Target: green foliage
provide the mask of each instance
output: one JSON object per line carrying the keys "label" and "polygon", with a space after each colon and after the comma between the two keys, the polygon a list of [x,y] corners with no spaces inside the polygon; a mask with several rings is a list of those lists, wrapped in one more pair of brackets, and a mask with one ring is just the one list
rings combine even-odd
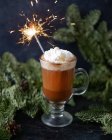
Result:
{"label": "green foliage", "polygon": [[[67,29],[67,30],[64,28],[60,29],[59,28],[58,33],[57,31],[54,37],[54,39],[57,39],[57,37],[59,41],[62,41],[63,40],[65,43],[72,42],[76,41],[75,40],[74,36],[71,35],[73,34],[71,29]],[[61,40],[61,39],[62,39],[62,40]]]}
{"label": "green foliage", "polygon": [[92,24],[92,26],[96,25],[101,15],[101,12],[98,10],[93,10],[95,11],[90,11],[90,13],[86,16],[85,20],[89,22],[87,23],[91,26]]}
{"label": "green foliage", "polygon": [[[75,23],[76,23],[80,22],[81,18],[80,12],[77,5],[76,5],[73,4],[69,6],[67,10],[66,16],[67,24],[68,26],[72,26],[74,22]],[[75,17],[74,15],[75,12]]]}
{"label": "green foliage", "polygon": [[10,131],[5,130],[7,129],[1,128],[0,129],[0,140],[10,140],[11,136],[12,135],[8,132]]}
{"label": "green foliage", "polygon": [[[89,73],[90,81],[89,87],[87,92],[84,96],[88,99],[90,99],[97,102],[99,101],[107,110],[108,111],[103,111],[99,105],[99,103],[98,102],[97,109],[94,106],[93,108],[78,113],[77,116],[84,121],[91,121],[100,122],[107,133],[112,133],[112,110],[110,111],[112,107],[112,55],[112,31],[108,30],[107,23],[104,21],[100,21],[101,12],[98,10],[93,10],[89,12],[86,16],[82,17],[79,9],[77,5],[71,4],[68,8],[66,15],[67,28],[60,29],[55,32],[54,35],[54,39],[57,40],[67,43],[69,43],[76,42],[82,54],[87,61],[91,64],[92,68]],[[75,83],[77,84],[81,83],[81,79],[77,79],[79,80]]]}
{"label": "green foliage", "polygon": [[6,124],[12,122],[14,117],[15,109],[11,104],[9,100],[5,99],[7,100],[2,99],[0,102],[0,127],[2,127]]}
{"label": "green foliage", "polygon": [[101,123],[101,120],[103,117],[107,112],[107,111],[104,107],[100,106],[90,106],[88,110],[82,111],[75,114],[75,116],[76,116],[85,122],[87,121],[90,122],[88,121],[93,122],[95,121],[99,123],[100,121]]}
{"label": "green foliage", "polygon": [[112,133],[112,112],[105,108],[105,107],[98,105],[100,106],[93,106],[91,107],[87,110],[76,113],[75,116],[76,116],[80,119],[85,122],[94,122],[101,123],[102,125],[103,131],[104,129],[106,133]]}
{"label": "green foliage", "polygon": [[2,138],[1,136],[3,132],[4,134],[4,139],[2,140],[7,140],[9,136],[9,132],[7,130],[8,125],[12,123],[13,123],[14,116],[17,110],[21,109],[25,112],[32,117],[34,117],[38,111],[38,109],[42,109],[42,110],[47,112],[47,104],[44,100],[42,96],[41,89],[42,85],[41,70],[40,63],[33,59],[31,59],[27,62],[26,63],[22,63],[18,62],[14,56],[10,53],[6,52],[0,59],[0,139]]}
{"label": "green foliage", "polygon": [[72,107],[76,106],[75,105],[74,99],[72,98],[71,98],[68,103],[68,105],[70,105]]}
{"label": "green foliage", "polygon": [[112,113],[108,113],[102,117],[101,122],[101,124],[104,126],[102,127],[106,132],[107,133],[112,133]]}

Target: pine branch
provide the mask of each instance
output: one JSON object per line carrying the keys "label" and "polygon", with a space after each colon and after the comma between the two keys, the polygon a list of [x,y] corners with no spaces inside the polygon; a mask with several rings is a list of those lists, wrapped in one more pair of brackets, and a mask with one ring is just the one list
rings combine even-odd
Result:
{"label": "pine branch", "polygon": [[67,24],[70,28],[73,24],[74,25],[73,23],[76,23],[74,24],[79,23],[81,19],[81,17],[80,12],[78,6],[74,4],[73,4],[69,6],[67,10],[66,17]]}
{"label": "pine branch", "polygon": [[[7,130],[7,126],[10,125],[11,125],[11,129],[10,133],[13,132],[12,128],[13,124],[13,120],[15,115],[15,112],[20,109],[21,109],[25,112],[32,117],[34,117],[40,108],[41,109],[47,112],[48,106],[47,108],[47,104],[44,100],[41,93],[42,82],[41,73],[41,68],[39,62],[33,59],[31,59],[26,63],[22,63],[18,62],[12,54],[7,52],[2,57],[2,59],[0,59],[0,67],[1,65],[0,74],[0,129],[0,134],[4,133],[3,138],[4,136],[4,139],[2,140],[6,140],[5,139],[5,135],[7,140],[9,133]],[[0,140],[2,137],[1,135]],[[15,134],[15,129],[14,132]]]}
{"label": "pine branch", "polygon": [[91,106],[93,107],[90,106],[88,110],[79,112],[74,115],[76,116],[80,119],[85,122],[85,121],[92,122],[96,122],[100,123],[101,122],[101,118],[109,111],[104,108],[105,107],[99,106]]}
{"label": "pine branch", "polygon": [[112,113],[107,113],[107,114],[103,116],[101,120],[101,124],[104,126],[102,127],[103,129],[106,133],[107,134],[112,134]]}
{"label": "pine branch", "polygon": [[15,110],[14,106],[12,106],[9,100],[5,99],[6,100],[2,99],[4,100],[0,100],[1,104],[0,102],[0,127],[2,127],[8,123],[13,121],[14,116],[15,114]]}
{"label": "pine branch", "polygon": [[100,18],[101,14],[102,13],[98,10],[94,10],[90,11],[88,15],[87,15],[85,19],[88,24],[93,26],[96,25]]}
{"label": "pine branch", "polygon": [[96,106],[98,107],[92,106],[94,107],[90,107],[88,110],[79,112],[74,115],[84,122],[96,122],[102,124],[102,127],[105,132],[105,133],[109,133],[109,134],[111,133],[112,135],[112,113],[109,112],[108,109],[104,108],[106,107]]}
{"label": "pine branch", "polygon": [[10,140],[11,136],[12,135],[8,132],[10,131],[5,130],[7,129],[1,128],[0,129],[0,140]]}
{"label": "pine branch", "polygon": [[74,38],[73,31],[70,29],[63,28],[58,30],[57,31],[56,33],[55,31],[53,38],[56,40],[67,43],[71,43],[75,41],[75,36]]}

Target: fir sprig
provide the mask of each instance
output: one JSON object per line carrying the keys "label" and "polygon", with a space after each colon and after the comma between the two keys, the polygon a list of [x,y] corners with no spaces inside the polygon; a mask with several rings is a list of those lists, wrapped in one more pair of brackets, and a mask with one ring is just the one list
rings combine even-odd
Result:
{"label": "fir sprig", "polygon": [[87,110],[76,113],[75,116],[76,116],[81,120],[85,122],[96,122],[101,124],[103,129],[104,131],[105,129],[105,133],[112,133],[112,112],[111,112],[103,106],[99,106],[101,105],[97,106],[93,106],[91,107]]}
{"label": "fir sprig", "polygon": [[21,109],[29,115],[29,116],[34,117],[40,108],[41,109],[44,111],[47,111],[47,104],[44,100],[42,96],[41,89],[42,85],[41,70],[40,64],[36,60],[32,59],[25,63],[21,63],[17,61],[15,57],[10,53],[8,53],[8,52],[3,54],[2,58],[0,58],[0,139],[2,139],[2,136],[1,136],[3,133],[3,140],[5,140],[9,139],[9,134],[11,135],[12,130],[13,132],[12,127],[10,134],[8,130],[7,132],[7,127],[11,128],[10,127],[9,124],[12,126],[14,126],[10,124],[13,124],[14,120],[13,121],[16,111],[20,109]]}

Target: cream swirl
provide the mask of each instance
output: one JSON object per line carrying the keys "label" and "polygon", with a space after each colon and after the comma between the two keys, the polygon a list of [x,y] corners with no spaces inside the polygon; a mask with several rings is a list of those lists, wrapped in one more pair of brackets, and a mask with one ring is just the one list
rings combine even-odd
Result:
{"label": "cream swirl", "polygon": [[51,50],[45,51],[45,52],[43,56],[45,60],[52,63],[61,64],[69,62],[75,59],[75,56],[70,52],[66,50],[61,49],[57,47],[53,48],[49,49]]}

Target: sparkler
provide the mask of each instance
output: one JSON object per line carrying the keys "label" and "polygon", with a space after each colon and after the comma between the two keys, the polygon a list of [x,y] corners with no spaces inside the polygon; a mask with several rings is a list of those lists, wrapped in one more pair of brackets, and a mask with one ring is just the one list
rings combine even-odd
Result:
{"label": "sparkler", "polygon": [[[45,19],[44,21],[41,19],[38,20],[37,16],[38,17],[35,13],[33,16],[33,17],[31,21],[28,17],[27,19],[25,16],[25,13],[24,15],[23,13],[19,15],[23,16],[26,18],[26,22],[24,26],[23,27],[19,29],[20,34],[21,32],[22,37],[20,38],[18,43],[24,44],[26,43],[30,44],[31,41],[33,37],[37,40],[36,41],[38,44],[43,54],[44,52],[44,50],[39,40],[39,37],[42,36],[46,37],[50,37],[46,32],[50,29],[46,29],[45,26],[49,26],[51,29],[53,26],[51,24],[53,21],[57,19],[57,16],[52,15],[46,18]],[[9,32],[11,33],[15,32],[14,30],[12,31]]]}
{"label": "sparkler", "polygon": [[[53,14],[43,20],[40,17],[40,20],[36,14],[34,14],[32,19],[30,21],[30,19],[26,17],[24,13],[23,13],[19,15],[25,17],[26,21],[25,25],[17,31],[19,31],[21,33],[22,37],[20,38],[18,43],[22,43],[23,44],[28,43],[29,45],[31,41],[33,37],[34,37],[40,48],[43,54],[44,52],[44,50],[39,40],[39,37],[42,36],[46,37],[50,37],[47,33],[47,31],[50,29],[46,29],[46,26],[50,28],[52,28],[54,27],[50,24],[59,17],[56,16],[54,15]],[[38,3],[38,0],[31,0],[30,3],[31,1],[31,6],[33,6],[34,2],[37,3]],[[55,2],[55,4],[59,1],[55,0],[54,4]],[[15,32],[14,30],[12,31],[9,32],[11,33]],[[49,12],[50,10],[51,9],[46,10]],[[60,21],[64,19],[63,17],[61,20],[60,18]]]}
{"label": "sparkler", "polygon": [[39,40],[35,34],[35,38],[37,42],[40,47],[41,50],[44,54],[44,50]]}
{"label": "sparkler", "polygon": [[25,44],[23,43],[29,42],[29,44],[34,36],[36,40],[36,41],[38,44],[43,54],[44,52],[44,50],[38,38],[40,36],[46,36],[47,38],[47,35],[44,30],[43,27],[44,23],[40,23],[39,21],[37,22],[35,17],[33,15],[33,19],[31,22],[27,17],[27,21],[25,25],[20,30],[19,28],[19,32],[22,34],[22,38],[20,38],[19,43]]}

